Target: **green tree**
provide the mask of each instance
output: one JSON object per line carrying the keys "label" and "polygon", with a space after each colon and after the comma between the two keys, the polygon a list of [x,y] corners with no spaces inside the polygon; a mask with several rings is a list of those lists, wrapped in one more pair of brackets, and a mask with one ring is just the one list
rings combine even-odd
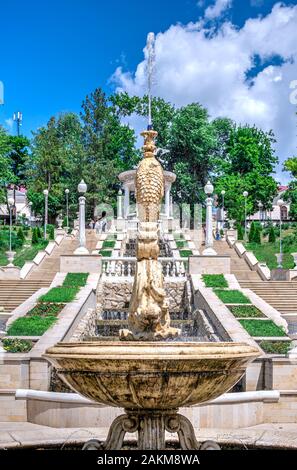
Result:
{"label": "green tree", "polygon": [[25,240],[24,231],[23,233],[22,227],[19,227],[18,231],[17,232],[17,238],[21,241],[22,245]]}
{"label": "green tree", "polygon": [[37,228],[35,227],[34,226],[32,233],[32,245],[38,244],[39,242],[39,240],[37,232]]}
{"label": "green tree", "polygon": [[276,241],[276,237],[275,232],[273,225],[271,225],[269,230],[269,234],[268,241],[270,243],[274,243]]}
{"label": "green tree", "polygon": [[261,230],[259,226],[257,225],[256,224],[253,238],[253,242],[259,244],[261,244]]}
{"label": "green tree", "polygon": [[255,241],[254,238],[255,240],[255,234],[256,230],[254,220],[251,224],[250,230],[248,235],[249,241],[249,243],[251,243]]}
{"label": "green tree", "polygon": [[238,240],[243,240],[244,238],[244,231],[242,226],[239,222],[237,225],[237,236]]}
{"label": "green tree", "polygon": [[9,159],[10,146],[9,141],[9,137],[6,131],[0,125],[0,203],[6,202],[7,198],[6,188],[9,183],[15,183],[15,177],[13,173],[11,163]]}
{"label": "green tree", "polygon": [[203,187],[207,180],[212,167],[212,152],[216,145],[216,134],[212,125],[209,121],[207,110],[197,103],[194,103],[177,110],[172,121],[169,147],[168,168],[176,173],[178,177],[174,186],[173,191],[176,201],[190,203],[204,200]]}

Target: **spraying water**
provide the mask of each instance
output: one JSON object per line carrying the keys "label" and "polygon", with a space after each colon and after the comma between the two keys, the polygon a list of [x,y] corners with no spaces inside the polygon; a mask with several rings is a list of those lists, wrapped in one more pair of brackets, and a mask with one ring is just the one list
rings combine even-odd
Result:
{"label": "spraying water", "polygon": [[152,130],[152,118],[151,111],[152,93],[153,75],[154,71],[155,59],[155,36],[153,32],[150,32],[147,37],[147,46],[146,44],[147,52],[147,61],[146,70],[147,74],[148,94],[148,130]]}

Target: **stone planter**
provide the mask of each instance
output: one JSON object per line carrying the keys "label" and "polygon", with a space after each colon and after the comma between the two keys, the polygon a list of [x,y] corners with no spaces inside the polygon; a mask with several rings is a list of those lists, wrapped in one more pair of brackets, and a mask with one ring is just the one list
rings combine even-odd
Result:
{"label": "stone planter", "polygon": [[12,251],[8,251],[6,252],[9,263],[8,266],[14,266],[13,263],[13,262],[16,252]]}

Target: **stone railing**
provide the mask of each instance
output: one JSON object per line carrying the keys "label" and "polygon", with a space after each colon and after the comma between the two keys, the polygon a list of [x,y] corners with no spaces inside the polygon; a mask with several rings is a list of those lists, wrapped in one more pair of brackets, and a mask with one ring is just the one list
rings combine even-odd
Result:
{"label": "stone railing", "polygon": [[[136,263],[136,259],[133,257],[119,257],[115,258],[111,257],[102,257],[102,272],[104,277],[132,277],[135,275]],[[169,278],[186,277],[188,270],[188,262],[183,258],[167,259],[169,258],[159,258],[159,260],[162,264],[164,278]]]}

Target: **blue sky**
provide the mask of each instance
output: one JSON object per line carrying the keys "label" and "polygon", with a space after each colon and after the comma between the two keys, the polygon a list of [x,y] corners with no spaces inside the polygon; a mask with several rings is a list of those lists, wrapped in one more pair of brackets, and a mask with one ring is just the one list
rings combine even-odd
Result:
{"label": "blue sky", "polygon": [[[52,115],[61,111],[79,111],[82,99],[97,86],[101,86],[108,92],[113,90],[109,80],[118,64],[132,71],[143,57],[143,50],[147,33],[151,31],[159,32],[178,22],[185,24],[191,21],[197,21],[206,7],[214,2],[206,1],[203,6],[199,6],[197,0],[153,0],[146,2],[135,0],[70,0],[29,0],[25,1],[13,0],[1,4],[0,19],[1,23],[0,36],[1,41],[0,78],[5,88],[5,104],[0,109],[0,123],[5,126],[5,120],[10,118],[15,110],[21,110],[23,114],[23,132],[29,136],[31,130],[43,124]],[[241,26],[247,18],[268,12],[275,1],[253,2],[261,6],[253,7],[250,1],[236,0],[229,14],[235,24]]]}
{"label": "blue sky", "polygon": [[[124,89],[122,77],[128,71],[135,86],[138,77],[133,75],[143,60],[143,49],[148,31],[153,31],[165,38],[172,26],[180,24],[181,28],[190,23],[197,23],[205,14],[207,7],[214,5],[215,1],[191,0],[152,0],[148,2],[137,0],[46,0],[12,0],[1,4],[0,17],[1,24],[0,33],[1,44],[0,71],[0,80],[4,83],[5,103],[0,108],[0,124],[6,125],[15,110],[23,111],[23,133],[30,136],[31,131],[44,124],[50,116],[62,111],[79,111],[81,103],[85,96],[98,86],[102,87],[108,92],[113,91],[115,84],[109,80],[117,68],[120,72],[117,83]],[[211,26],[218,28],[227,20],[235,30],[240,31],[247,20],[268,16],[276,2],[272,0],[216,0],[216,3],[229,3],[228,8],[210,22],[204,17],[204,28]],[[184,100],[174,95],[165,98],[170,98],[179,105],[196,99],[208,106],[208,96],[205,92],[202,96],[185,96]],[[276,54],[268,54],[268,59],[255,60],[254,69],[246,72],[254,74],[276,60]],[[295,6],[297,1],[284,1],[282,5]],[[162,90],[158,90],[158,94],[162,95]]]}

